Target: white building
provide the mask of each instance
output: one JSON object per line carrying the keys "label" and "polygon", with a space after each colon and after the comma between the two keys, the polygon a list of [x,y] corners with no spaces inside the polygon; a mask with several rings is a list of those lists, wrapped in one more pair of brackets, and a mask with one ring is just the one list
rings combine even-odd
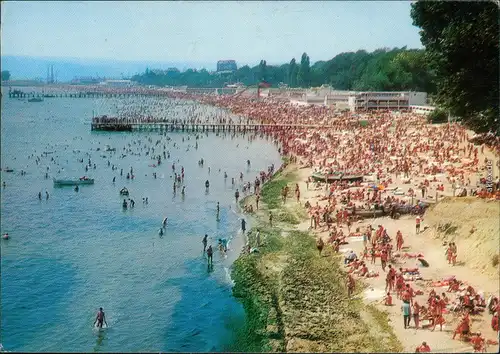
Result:
{"label": "white building", "polygon": [[121,88],[131,87],[133,84],[131,80],[105,80],[105,81],[101,83],[101,85],[110,87]]}
{"label": "white building", "polygon": [[308,104],[324,105],[330,107],[341,109],[348,109],[352,111],[375,110],[410,110],[412,106],[425,106],[427,99],[427,93],[423,92],[404,91],[392,92],[373,92],[337,91],[325,88],[308,92],[303,95],[304,102]]}
{"label": "white building", "polygon": [[399,110],[409,110],[412,105],[425,106],[427,99],[427,93],[423,92],[400,91],[398,92],[357,92],[354,96],[354,100],[350,106],[352,111],[365,110],[376,110],[380,109]]}

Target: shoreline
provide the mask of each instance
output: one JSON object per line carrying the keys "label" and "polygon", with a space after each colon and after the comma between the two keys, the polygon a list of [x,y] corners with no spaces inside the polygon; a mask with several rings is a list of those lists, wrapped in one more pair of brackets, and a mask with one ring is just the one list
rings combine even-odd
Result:
{"label": "shoreline", "polygon": [[[262,246],[257,253],[248,254],[243,252],[233,264],[232,275],[234,283],[233,294],[243,305],[247,319],[244,335],[257,343],[249,347],[237,348],[243,351],[314,351],[318,352],[339,351],[357,351],[360,345],[368,351],[402,351],[402,346],[392,332],[388,334],[381,340],[368,330],[367,319],[379,329],[387,329],[387,317],[377,309],[366,306],[359,300],[347,300],[344,282],[344,273],[338,263],[339,257],[320,257],[314,247],[314,238],[311,232],[300,230],[297,226],[305,221],[305,211],[298,209],[291,212],[278,208],[273,208],[273,226],[269,226],[269,204],[281,197],[276,193],[283,184],[297,183],[299,167],[295,164],[289,164],[262,187],[262,206],[253,216],[257,224],[248,231],[248,236],[251,246],[255,246],[255,230],[260,229]],[[250,195],[240,202],[243,204],[254,201],[254,196]],[[319,307],[326,307],[326,312],[321,316]],[[323,272],[329,272],[331,277],[323,277]],[[363,329],[361,333],[356,333],[356,329]],[[308,284],[302,287],[300,283]]]}

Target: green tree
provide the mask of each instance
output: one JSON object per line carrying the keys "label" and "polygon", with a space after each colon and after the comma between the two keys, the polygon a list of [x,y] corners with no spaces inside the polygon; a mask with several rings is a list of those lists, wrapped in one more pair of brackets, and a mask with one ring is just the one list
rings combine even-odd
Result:
{"label": "green tree", "polygon": [[411,14],[413,24],[421,28],[420,34],[422,43],[425,47],[430,64],[435,71],[437,87],[436,102],[454,116],[462,118],[463,122],[471,128],[477,131],[486,131],[492,129],[499,135],[500,130],[499,117],[499,10],[498,5],[493,2],[437,2],[419,1],[412,5]]}
{"label": "green tree", "polygon": [[308,87],[310,84],[310,60],[308,55],[304,52],[302,55],[300,64],[297,75],[297,84],[301,87]]}
{"label": "green tree", "polygon": [[444,110],[438,108],[428,114],[427,119],[430,123],[444,123],[448,121],[448,116]]}
{"label": "green tree", "polygon": [[261,60],[259,64],[259,81],[266,81],[267,79],[267,64],[265,60]]}
{"label": "green tree", "polygon": [[6,71],[1,71],[1,81],[8,81],[10,79],[11,75],[9,71],[5,70]]}
{"label": "green tree", "polygon": [[290,87],[296,87],[297,83],[297,74],[298,70],[295,58],[293,58],[290,62],[288,70],[288,83]]}

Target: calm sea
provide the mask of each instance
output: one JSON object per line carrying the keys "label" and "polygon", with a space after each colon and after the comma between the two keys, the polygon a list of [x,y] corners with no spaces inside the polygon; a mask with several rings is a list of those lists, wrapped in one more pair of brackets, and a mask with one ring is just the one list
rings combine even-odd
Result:
{"label": "calm sea", "polygon": [[[245,181],[252,181],[257,173],[274,163],[277,169],[281,159],[273,143],[259,136],[250,142],[249,136],[202,134],[171,133],[164,136],[157,132],[107,133],[89,131],[92,111],[101,114],[112,113],[119,101],[66,98],[48,98],[39,103],[29,103],[25,100],[9,99],[4,91],[1,109],[1,166],[14,169],[14,173],[0,172],[6,187],[1,189],[1,234],[9,232],[10,240],[1,240],[1,343],[7,351],[82,351],[217,351],[231,342],[235,327],[244,324],[243,307],[232,297],[230,269],[242,246],[243,238],[239,232],[241,215],[237,212],[234,197],[235,188],[241,188],[239,173],[243,172]],[[210,236],[209,242],[216,247],[218,237],[231,238],[230,249],[226,257],[215,251],[213,271],[208,270],[200,241],[206,232]],[[76,193],[72,187],[54,188],[52,178],[78,177],[87,175],[95,179],[95,185],[83,186]],[[172,162],[178,172],[184,166],[186,193],[182,197],[180,189],[173,193]],[[92,325],[99,306],[104,308],[109,328],[97,332]],[[136,206],[123,211],[119,190],[126,186]],[[171,155],[157,167],[149,166],[156,163],[146,151],[154,146],[154,155],[163,154],[163,144]],[[162,220],[166,215],[169,222],[164,236],[158,235]],[[220,221],[216,220],[216,202],[221,204]],[[106,144],[117,149],[116,153],[104,152]],[[125,179],[131,166],[136,179]],[[216,108],[205,107],[206,114],[216,114]],[[187,106],[174,113],[180,119]],[[84,168],[90,157],[92,165],[87,173]],[[207,194],[204,183],[208,179],[211,185]],[[202,168],[197,162],[202,158],[206,161]]]}

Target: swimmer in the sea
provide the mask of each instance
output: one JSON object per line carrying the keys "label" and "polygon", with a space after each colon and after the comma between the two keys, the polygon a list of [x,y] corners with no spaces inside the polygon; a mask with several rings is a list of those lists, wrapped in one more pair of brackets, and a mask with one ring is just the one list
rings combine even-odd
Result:
{"label": "swimmer in the sea", "polygon": [[103,327],[103,323],[106,324],[106,328],[108,326],[105,318],[105,314],[102,307],[100,307],[100,308],[96,316],[96,317],[95,321],[93,325],[95,326],[96,322],[98,328],[102,328]]}

